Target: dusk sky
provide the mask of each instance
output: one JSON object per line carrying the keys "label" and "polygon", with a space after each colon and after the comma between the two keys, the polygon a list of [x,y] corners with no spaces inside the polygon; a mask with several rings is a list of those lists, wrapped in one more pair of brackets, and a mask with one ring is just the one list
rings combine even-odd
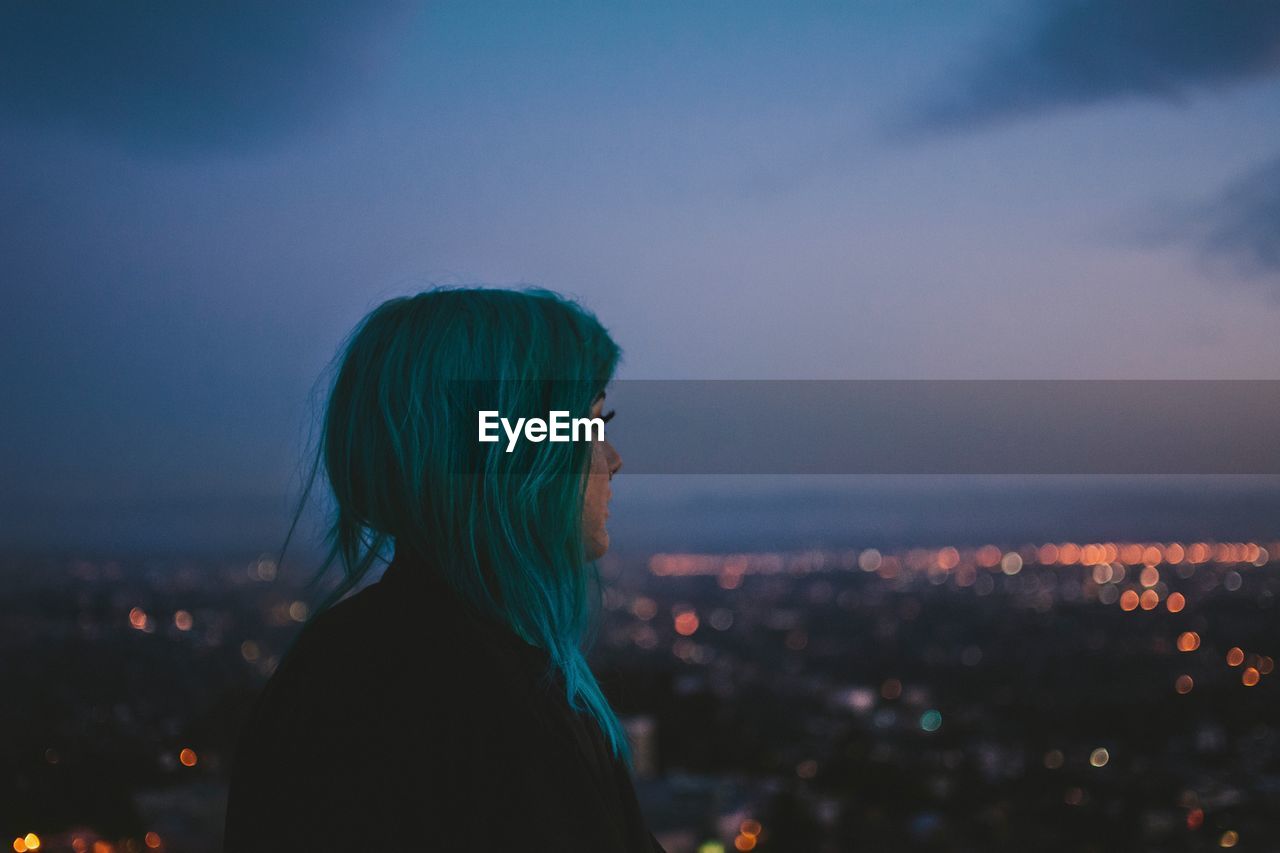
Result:
{"label": "dusk sky", "polygon": [[1280,379],[1280,5],[1268,0],[880,3],[483,4],[311,3],[6,3],[0,13],[0,362],[3,541],[228,541],[245,519],[270,517],[253,535],[270,539],[298,466],[317,378],[354,322],[382,299],[442,283],[538,284],[582,299],[625,349],[621,378],[1113,378]]}

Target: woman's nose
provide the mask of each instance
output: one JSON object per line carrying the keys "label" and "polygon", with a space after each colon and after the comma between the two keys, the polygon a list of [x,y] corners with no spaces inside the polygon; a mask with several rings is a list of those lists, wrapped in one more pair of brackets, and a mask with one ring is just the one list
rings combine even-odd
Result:
{"label": "woman's nose", "polygon": [[608,460],[608,467],[611,477],[617,473],[622,468],[622,460],[620,455],[612,445],[606,445],[607,456]]}

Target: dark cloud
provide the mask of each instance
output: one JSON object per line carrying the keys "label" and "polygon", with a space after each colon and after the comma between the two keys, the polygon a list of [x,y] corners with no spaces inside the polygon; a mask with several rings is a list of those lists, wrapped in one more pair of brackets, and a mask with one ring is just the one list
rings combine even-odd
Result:
{"label": "dark cloud", "polygon": [[1133,242],[1148,249],[1189,248],[1195,251],[1201,274],[1213,280],[1261,284],[1280,300],[1280,288],[1274,287],[1280,279],[1280,159],[1278,155],[1245,171],[1214,193],[1195,200],[1176,199],[1166,196],[1138,214],[1138,222],[1127,236]]}
{"label": "dark cloud", "polygon": [[1253,170],[1231,183],[1213,199],[1197,208],[1191,215],[1190,229],[1208,256],[1230,261],[1238,274],[1254,276],[1280,273],[1280,156]]}
{"label": "dark cloud", "polygon": [[951,130],[1125,96],[1157,97],[1179,101],[1198,89],[1224,86],[1280,72],[1280,4],[1272,0],[1059,0],[1042,8],[1023,34],[1003,33],[982,51],[982,57],[961,70],[954,83],[932,96],[904,123],[909,130]]}
{"label": "dark cloud", "polygon": [[[1280,1],[1259,0],[1057,0],[1038,11],[1019,36],[1010,28],[987,46],[981,58],[959,73],[954,84],[937,92],[896,129],[911,133],[952,131],[1125,97],[1145,97],[1180,102],[1201,91],[1225,87],[1280,74]],[[1196,243],[1210,262],[1226,262],[1232,273],[1253,276],[1280,273],[1280,161],[1279,157],[1232,182],[1214,198],[1183,212],[1177,221],[1159,226],[1157,240]]]}
{"label": "dark cloud", "polygon": [[8,123],[57,127],[94,136],[108,136],[140,147],[164,150],[193,150],[258,143],[314,125],[338,99],[359,91],[375,73],[375,45],[405,12],[402,0],[279,2],[117,2],[110,0],[33,0],[0,5],[0,110]]}

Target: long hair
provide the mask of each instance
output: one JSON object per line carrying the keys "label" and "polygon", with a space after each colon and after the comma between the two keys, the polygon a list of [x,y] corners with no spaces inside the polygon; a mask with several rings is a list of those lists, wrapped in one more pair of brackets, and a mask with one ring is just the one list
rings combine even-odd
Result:
{"label": "long hair", "polygon": [[355,587],[390,545],[416,554],[480,612],[544,651],[563,678],[570,707],[595,717],[615,756],[631,764],[625,733],[585,660],[584,647],[594,639],[601,588],[597,566],[586,559],[582,530],[583,499],[591,451],[590,442],[519,441],[509,453],[505,436],[497,443],[478,442],[478,411],[497,410],[504,417],[545,417],[553,410],[584,418],[614,373],[621,351],[597,319],[578,305],[544,289],[440,288],[384,302],[360,322],[342,348],[324,416],[312,477],[323,467],[335,505],[325,534],[329,551],[320,575],[337,562],[343,577],[317,610],[322,611]]}

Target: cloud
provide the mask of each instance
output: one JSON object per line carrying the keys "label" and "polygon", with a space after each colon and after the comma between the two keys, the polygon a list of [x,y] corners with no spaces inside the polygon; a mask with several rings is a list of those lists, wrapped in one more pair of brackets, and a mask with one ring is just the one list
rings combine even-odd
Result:
{"label": "cloud", "polygon": [[[954,132],[1122,98],[1152,98],[1181,103],[1198,93],[1280,75],[1280,3],[1269,0],[1055,0],[1036,13],[1018,35],[1011,26],[988,45],[979,59],[960,71],[953,84],[920,103],[896,130],[910,134]],[[1194,245],[1211,265],[1224,264],[1230,273],[1247,278],[1280,274],[1280,161],[1279,157],[1237,178],[1209,200],[1188,206],[1150,231],[1156,242],[1182,242]]]}
{"label": "cloud", "polygon": [[1235,279],[1270,286],[1273,294],[1280,301],[1280,288],[1275,288],[1280,272],[1280,154],[1245,171],[1213,193],[1194,200],[1179,200],[1168,196],[1154,201],[1150,208],[1137,213],[1138,222],[1127,235],[1136,245],[1151,249],[1162,249],[1172,246],[1187,248],[1195,251],[1201,272],[1205,277],[1218,280]]}
{"label": "cloud", "polygon": [[1152,97],[1181,101],[1197,90],[1226,86],[1280,73],[1280,2],[1260,0],[1055,0],[1031,22],[1025,35],[1003,34],[986,47],[982,57],[959,72],[955,83],[918,105],[901,129],[916,132],[957,130],[1065,108],[1083,106],[1121,97]]}
{"label": "cloud", "polygon": [[1207,256],[1231,261],[1237,273],[1246,277],[1280,273],[1280,155],[1272,160],[1254,169],[1229,184],[1212,199],[1198,207],[1193,213],[1192,233]]}
{"label": "cloud", "polygon": [[316,125],[334,104],[366,87],[377,69],[375,46],[407,9],[403,0],[280,2],[112,2],[108,0],[31,0],[0,5],[0,111],[9,125],[53,127],[95,137],[105,136],[137,147],[166,151],[191,151],[259,144]]}

